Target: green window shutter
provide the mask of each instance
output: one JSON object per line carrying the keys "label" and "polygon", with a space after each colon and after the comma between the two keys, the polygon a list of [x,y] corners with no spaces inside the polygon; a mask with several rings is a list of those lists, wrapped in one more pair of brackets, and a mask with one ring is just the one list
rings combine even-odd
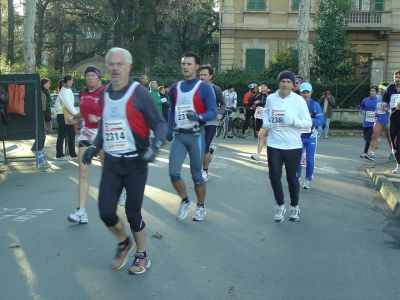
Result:
{"label": "green window shutter", "polygon": [[256,10],[256,6],[257,2],[256,0],[248,0],[248,3],[247,8],[250,12],[251,9],[251,11],[255,11]]}
{"label": "green window shutter", "polygon": [[299,11],[299,8],[300,0],[292,0],[292,11]]}
{"label": "green window shutter", "polygon": [[266,1],[264,0],[262,1],[257,1],[257,11],[265,11],[266,9]]}
{"label": "green window shutter", "polygon": [[375,0],[374,3],[374,10],[377,11],[383,11],[384,9],[384,0]]}
{"label": "green window shutter", "polygon": [[265,11],[266,9],[266,0],[248,0],[247,7],[248,10],[251,11]]}
{"label": "green window shutter", "polygon": [[265,65],[265,49],[247,49],[246,52],[246,67],[252,67],[256,72],[260,72],[264,69]]}

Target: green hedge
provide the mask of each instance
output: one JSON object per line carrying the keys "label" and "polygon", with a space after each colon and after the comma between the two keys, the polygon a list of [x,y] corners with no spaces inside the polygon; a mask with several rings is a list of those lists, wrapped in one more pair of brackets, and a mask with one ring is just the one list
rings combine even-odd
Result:
{"label": "green hedge", "polygon": [[[312,99],[317,100],[322,96],[323,91],[327,88],[331,90],[332,94],[336,99],[336,104],[335,108],[357,108],[361,103],[363,99],[369,96],[369,84],[365,83],[361,85],[359,81],[345,80],[340,80],[326,84],[319,83],[318,79],[312,79],[311,81],[314,91]],[[278,86],[276,78],[268,78],[262,77],[251,69],[239,68],[233,68],[228,70],[216,71],[214,75],[214,83],[219,86],[223,90],[227,89],[227,84],[232,83],[235,85],[235,89],[238,95],[238,106],[242,106],[243,95],[248,91],[248,85],[253,82],[259,85],[261,81],[267,81],[270,90],[269,95],[277,90]],[[182,79],[181,73],[149,73],[149,81],[157,81],[159,85],[164,84],[171,84]],[[51,80],[52,84],[50,88],[51,92],[56,92],[58,81],[64,76],[54,72],[49,73],[44,71],[39,75],[42,77],[47,77]],[[73,90],[79,91],[85,88],[85,82],[83,74],[72,74],[74,78]],[[102,80],[103,84],[109,83],[109,78],[107,73]],[[354,91],[358,86],[358,89],[349,97],[345,100],[348,95]],[[139,77],[136,75],[132,74],[131,77]]]}

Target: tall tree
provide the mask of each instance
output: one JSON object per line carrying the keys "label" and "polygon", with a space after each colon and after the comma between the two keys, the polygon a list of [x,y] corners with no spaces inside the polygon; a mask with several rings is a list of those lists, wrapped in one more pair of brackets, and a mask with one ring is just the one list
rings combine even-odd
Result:
{"label": "tall tree", "polygon": [[114,17],[114,22],[113,45],[118,47],[122,46],[122,12],[123,8],[124,0],[109,0],[111,5],[113,9]]}
{"label": "tall tree", "polygon": [[64,41],[65,19],[66,17],[64,7],[61,1],[56,1],[55,4],[54,8],[55,16],[57,21],[56,26],[56,37],[55,35],[56,40],[54,60],[54,66],[55,70],[61,71],[63,70],[64,62]]}
{"label": "tall tree", "polygon": [[348,24],[351,6],[351,2],[347,0],[318,0],[318,10],[314,17],[314,21],[316,25],[315,30],[318,36],[312,42],[315,50],[315,54],[311,59],[313,66],[314,73],[322,79],[330,80],[335,78],[339,75],[350,75],[354,72],[350,60],[354,52],[354,47],[350,42],[353,37],[346,35],[346,28]]}
{"label": "tall tree", "polygon": [[36,62],[37,66],[43,65],[42,64],[43,49],[44,41],[44,35],[45,31],[44,28],[45,14],[48,6],[50,2],[50,0],[37,0],[36,7],[37,18],[36,35]]}
{"label": "tall tree", "polygon": [[[213,10],[214,1],[206,0],[171,0],[168,6],[162,5],[157,8],[158,12],[157,23],[163,25],[162,29],[158,28],[164,32],[164,45],[156,55],[170,61],[171,59],[180,60],[182,54],[187,51],[192,51],[197,53],[203,58],[212,56],[218,54],[218,44],[215,40],[215,35],[218,31],[219,18],[219,14]],[[159,42],[157,38],[155,44],[159,46]],[[160,37],[158,30],[156,35]]]}
{"label": "tall tree", "polygon": [[139,17],[138,24],[134,28],[132,32],[133,38],[134,38],[132,51],[133,59],[133,68],[136,70],[144,71],[145,67],[150,66],[149,52],[147,51],[148,47],[148,38],[150,33],[150,29],[153,21],[156,16],[156,8],[161,0],[141,0],[139,4],[142,4],[141,9],[138,15]]}
{"label": "tall tree", "polygon": [[36,13],[36,9],[35,0],[25,0],[25,4],[24,29],[24,40],[23,44],[24,54],[24,61],[25,73],[30,74],[35,74],[35,47],[36,45],[34,41],[34,29]]}
{"label": "tall tree", "polygon": [[297,42],[299,57],[299,64],[298,66],[299,74],[305,81],[310,82],[310,58],[308,40],[309,34],[308,30],[309,18],[310,4],[311,6],[310,0],[301,0],[300,3],[299,11],[298,34],[298,38]]}
{"label": "tall tree", "polygon": [[8,0],[8,44],[7,57],[7,61],[9,61],[12,65],[14,62],[14,43],[15,39],[14,32],[15,28],[14,9],[13,0]]}

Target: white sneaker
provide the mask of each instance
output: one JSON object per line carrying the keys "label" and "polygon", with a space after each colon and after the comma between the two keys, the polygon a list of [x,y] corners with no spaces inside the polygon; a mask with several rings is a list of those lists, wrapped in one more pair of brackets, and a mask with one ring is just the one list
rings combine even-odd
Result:
{"label": "white sneaker", "polygon": [[64,156],[62,157],[56,158],[56,160],[61,161],[67,161],[70,159],[66,156]]}
{"label": "white sneaker", "polygon": [[260,154],[258,153],[254,153],[256,154],[251,155],[251,158],[254,160],[258,161],[260,158]]}
{"label": "white sneaker", "polygon": [[126,200],[126,190],[124,187],[119,198],[119,205],[121,206],[125,206]]}
{"label": "white sneaker", "polygon": [[209,180],[209,176],[206,170],[205,172],[203,169],[202,173],[202,177],[205,182],[207,182]]}
{"label": "white sneaker", "polygon": [[180,220],[184,219],[187,215],[189,209],[192,205],[192,204],[189,199],[186,203],[186,201],[181,201],[180,206],[176,215],[176,219],[179,220]]}
{"label": "white sneaker", "polygon": [[275,222],[282,222],[284,219],[284,215],[286,211],[285,205],[278,206],[277,204],[276,208],[276,212],[274,216]]}
{"label": "white sneaker", "polygon": [[71,214],[67,217],[67,220],[71,222],[76,222],[82,224],[87,224],[88,222],[88,220],[87,213],[82,211],[80,208],[77,208],[75,213]]}
{"label": "white sneaker", "polygon": [[300,210],[298,205],[296,206],[290,206],[291,213],[290,218],[289,220],[292,221],[298,221],[299,219]]}
{"label": "white sneaker", "polygon": [[211,145],[210,148],[210,162],[212,162],[214,154],[217,148],[217,146],[213,145]]}
{"label": "white sneaker", "polygon": [[306,178],[304,185],[303,184],[303,189],[310,189],[311,188],[310,185],[310,180],[307,180]]}
{"label": "white sneaker", "polygon": [[391,172],[395,174],[400,174],[400,167],[397,167],[396,169]]}
{"label": "white sneaker", "polygon": [[204,207],[197,205],[196,208],[195,212],[193,216],[193,221],[200,221],[204,220],[204,219],[206,215],[206,211]]}
{"label": "white sneaker", "polygon": [[300,185],[301,185],[302,179],[300,178],[302,177],[298,178],[299,184]]}

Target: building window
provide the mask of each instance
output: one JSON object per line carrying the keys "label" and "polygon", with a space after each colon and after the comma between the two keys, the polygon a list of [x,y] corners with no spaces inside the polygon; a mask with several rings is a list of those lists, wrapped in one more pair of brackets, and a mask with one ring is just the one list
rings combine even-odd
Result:
{"label": "building window", "polygon": [[256,72],[260,72],[264,69],[265,65],[265,49],[246,49],[246,68],[250,67],[253,68]]}
{"label": "building window", "polygon": [[[300,4],[301,0],[292,0],[291,12],[292,11],[299,11]],[[312,0],[310,0],[310,10],[311,8]]]}
{"label": "building window", "polygon": [[354,54],[352,59],[352,63],[354,67],[354,78],[359,80],[363,80],[370,75],[370,54]]}
{"label": "building window", "polygon": [[247,5],[247,10],[250,11],[265,11],[266,9],[266,0],[248,0]]}
{"label": "building window", "polygon": [[292,0],[292,6],[291,8],[293,8],[290,10],[295,11],[299,11],[300,0]]}
{"label": "building window", "polygon": [[353,4],[353,10],[365,11],[369,11],[373,10],[374,11],[383,11],[384,9],[384,0],[351,0],[351,1]]}

